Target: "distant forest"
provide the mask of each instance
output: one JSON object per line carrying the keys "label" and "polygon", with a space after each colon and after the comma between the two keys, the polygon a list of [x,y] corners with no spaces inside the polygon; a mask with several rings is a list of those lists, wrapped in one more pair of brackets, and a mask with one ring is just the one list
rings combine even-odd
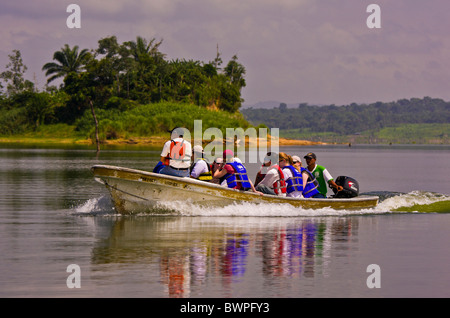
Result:
{"label": "distant forest", "polygon": [[[315,106],[302,103],[296,108],[288,108],[286,104],[282,103],[277,107],[270,109],[260,109],[252,108],[242,109],[241,112],[252,125],[264,124],[271,128],[277,127],[289,137],[309,137],[313,139],[314,134],[326,140],[329,136],[343,136],[367,134],[373,136],[378,132],[395,127],[410,127],[408,128],[431,126],[435,127],[432,138],[447,140],[450,133],[450,103],[440,99],[425,97],[421,99],[417,98],[403,99],[392,102],[378,102],[371,104],[354,104],[339,106],[334,105],[320,106]],[[421,136],[414,136],[414,132],[409,132],[416,138]],[[417,134],[422,133],[418,129]]]}

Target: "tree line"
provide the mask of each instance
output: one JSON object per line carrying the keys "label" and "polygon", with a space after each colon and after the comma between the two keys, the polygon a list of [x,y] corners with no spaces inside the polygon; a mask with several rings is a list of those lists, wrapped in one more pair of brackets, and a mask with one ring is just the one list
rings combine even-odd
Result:
{"label": "tree line", "polygon": [[[139,36],[135,40],[119,43],[115,35],[99,40],[97,49],[81,49],[77,46],[65,45],[53,54],[53,60],[43,65],[42,69],[47,77],[47,84],[44,90],[39,91],[33,82],[25,79],[26,68],[19,50],[13,50],[5,71],[0,74],[0,135],[14,134],[35,129],[43,124],[54,124],[58,123],[75,124],[87,112],[91,112],[95,119],[95,110],[109,110],[126,111],[146,104],[168,102],[192,104],[201,107],[226,111],[232,114],[238,111],[242,102],[241,91],[245,84],[245,68],[235,55],[224,67],[219,51],[212,61],[206,62],[182,59],[168,60],[165,54],[160,51],[161,42],[155,39],[147,40]],[[53,85],[58,78],[63,82],[59,87]]]}
{"label": "tree line", "polygon": [[393,127],[404,124],[443,124],[450,123],[450,103],[443,100],[429,97],[421,98],[402,99],[391,102],[378,102],[370,104],[353,104],[339,106],[333,105],[319,106],[300,103],[297,108],[288,108],[285,102],[271,109],[249,108],[240,111],[252,125],[265,124],[270,128],[277,127],[284,130],[297,129],[300,134],[306,132],[321,133],[328,132],[340,135],[350,135],[372,130],[379,130],[388,127]]}

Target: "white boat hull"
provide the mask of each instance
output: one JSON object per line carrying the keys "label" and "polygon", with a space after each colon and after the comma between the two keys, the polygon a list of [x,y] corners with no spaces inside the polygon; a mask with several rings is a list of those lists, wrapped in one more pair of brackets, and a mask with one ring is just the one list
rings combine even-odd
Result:
{"label": "white boat hull", "polygon": [[163,202],[190,202],[200,206],[213,207],[219,207],[241,202],[262,203],[283,203],[305,209],[316,209],[330,207],[337,210],[341,209],[356,210],[375,207],[379,201],[377,196],[363,196],[347,199],[328,198],[324,199],[304,198],[300,199],[267,195],[262,195],[249,191],[245,192],[228,188],[215,184],[190,178],[181,178],[121,167],[102,165],[96,165],[91,168],[96,180],[106,185],[110,193],[115,207],[118,212],[124,214],[147,212],[161,208]]}

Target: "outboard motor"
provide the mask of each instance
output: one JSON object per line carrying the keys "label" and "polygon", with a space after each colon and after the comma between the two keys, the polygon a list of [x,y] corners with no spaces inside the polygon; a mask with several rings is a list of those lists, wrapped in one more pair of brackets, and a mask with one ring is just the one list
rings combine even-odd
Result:
{"label": "outboard motor", "polygon": [[336,178],[335,183],[338,185],[343,187],[343,190],[338,192],[337,189],[333,188],[332,189],[335,195],[332,197],[337,198],[350,198],[355,197],[359,195],[359,186],[358,182],[354,179],[350,177],[342,176],[340,176]]}

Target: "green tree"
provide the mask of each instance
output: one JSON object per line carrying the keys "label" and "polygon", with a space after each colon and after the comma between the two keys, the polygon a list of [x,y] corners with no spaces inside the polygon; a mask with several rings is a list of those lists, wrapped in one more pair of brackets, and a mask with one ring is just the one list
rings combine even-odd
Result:
{"label": "green tree", "polygon": [[124,42],[121,46],[121,55],[127,67],[126,73],[127,89],[127,94],[131,99],[136,100],[142,103],[147,103],[160,100],[158,91],[161,91],[163,74],[167,63],[164,59],[165,55],[159,51],[159,47],[162,43],[162,40],[158,42],[154,38],[149,41],[139,36],[133,41]]}
{"label": "green tree", "polygon": [[56,108],[61,106],[61,98],[64,98],[65,93],[58,93],[50,94],[46,92],[31,92],[26,101],[27,117],[30,122],[30,126],[36,129],[41,125],[49,122],[53,118]]}
{"label": "green tree", "polygon": [[246,72],[245,67],[241,64],[237,62],[238,57],[235,54],[224,69],[224,71],[225,75],[229,78],[231,83],[234,85],[241,91],[242,88],[246,86],[246,82],[245,81],[244,76]]}
{"label": "green tree", "polygon": [[165,55],[159,52],[159,47],[162,43],[162,40],[158,42],[154,38],[148,41],[144,38],[140,36],[137,36],[136,41],[132,41],[124,42],[124,47],[128,48],[129,52],[134,59],[138,62],[143,62],[149,57],[157,58],[159,59],[163,59]]}
{"label": "green tree", "polygon": [[90,109],[93,117],[95,128],[95,136],[98,153],[100,151],[99,140],[99,134],[98,121],[95,112],[94,102],[102,87],[96,79],[95,73],[89,72],[84,72],[77,74],[72,71],[65,79],[65,91],[71,96],[71,100],[68,103],[70,110],[77,115],[69,119],[74,120],[82,115],[88,107]]}
{"label": "green tree", "polygon": [[7,95],[11,97],[12,96],[21,93],[25,91],[34,91],[34,84],[28,80],[24,79],[24,75],[27,70],[27,66],[23,62],[20,50],[13,50],[13,54],[8,55],[10,62],[6,66],[6,70],[0,74],[0,78],[6,83]]}
{"label": "green tree", "polygon": [[76,44],[73,48],[70,48],[67,43],[60,51],[56,51],[53,56],[53,60],[57,61],[57,63],[53,62],[46,63],[41,70],[46,71],[45,76],[52,76],[46,81],[49,83],[54,80],[61,77],[65,77],[72,72],[77,73],[83,70],[83,68],[90,56],[88,49],[84,49],[78,52],[79,48]]}

